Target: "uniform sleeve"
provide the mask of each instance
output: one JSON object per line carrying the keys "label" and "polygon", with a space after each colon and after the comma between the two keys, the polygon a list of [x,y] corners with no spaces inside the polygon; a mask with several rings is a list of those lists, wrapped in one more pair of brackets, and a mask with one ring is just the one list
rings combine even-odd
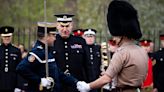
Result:
{"label": "uniform sleeve", "polygon": [[27,57],[23,59],[18,65],[16,69],[17,72],[26,79],[28,80],[26,81],[31,81],[36,84],[40,84],[41,78],[34,73],[33,73],[32,69],[34,69],[35,65],[35,60],[34,62],[30,62],[28,61],[28,57]]}
{"label": "uniform sleeve", "polygon": [[105,73],[112,78],[120,72],[123,66],[124,62],[126,58],[126,54],[121,52],[122,51],[119,51],[115,53],[114,54],[107,69]]}

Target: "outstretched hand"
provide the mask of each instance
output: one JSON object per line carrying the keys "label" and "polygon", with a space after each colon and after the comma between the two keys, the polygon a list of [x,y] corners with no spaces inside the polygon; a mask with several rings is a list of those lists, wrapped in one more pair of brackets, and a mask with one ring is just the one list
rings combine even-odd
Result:
{"label": "outstretched hand", "polygon": [[83,81],[79,81],[78,83],[77,81],[77,87],[78,91],[83,92],[89,92],[91,90],[89,84],[87,84],[87,83]]}

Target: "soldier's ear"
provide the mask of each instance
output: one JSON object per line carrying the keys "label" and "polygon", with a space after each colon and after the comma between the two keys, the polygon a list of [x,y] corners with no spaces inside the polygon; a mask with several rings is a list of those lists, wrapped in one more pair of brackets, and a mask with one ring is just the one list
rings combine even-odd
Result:
{"label": "soldier's ear", "polygon": [[[73,22],[70,22],[69,27],[70,29],[73,29]],[[74,30],[72,30],[72,31],[73,31]]]}
{"label": "soldier's ear", "polygon": [[74,22],[70,22],[70,25],[73,26],[74,24]]}

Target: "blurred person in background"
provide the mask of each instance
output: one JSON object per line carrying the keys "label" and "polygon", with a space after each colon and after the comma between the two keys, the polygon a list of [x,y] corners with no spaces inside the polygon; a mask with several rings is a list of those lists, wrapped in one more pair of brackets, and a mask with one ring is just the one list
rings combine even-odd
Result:
{"label": "blurred person in background", "polygon": [[147,76],[145,80],[142,85],[143,91],[144,92],[146,92],[148,89],[150,91],[152,89],[153,83],[153,66],[152,62],[153,64],[152,58],[149,53],[152,53],[151,44],[150,44],[152,41],[148,39],[144,39],[139,41],[139,45],[144,49],[145,49],[145,50],[149,56],[148,63],[148,71]]}
{"label": "blurred person in background", "polygon": [[84,30],[82,29],[76,29],[72,31],[74,36],[77,36],[82,37],[84,33]]}
{"label": "blurred person in background", "polygon": [[28,52],[25,48],[26,47],[22,44],[19,44],[18,47],[21,51],[22,55],[22,59],[27,56]]}
{"label": "blurred person in background", "polygon": [[160,36],[161,48],[153,54],[153,58],[155,59],[156,63],[153,67],[153,74],[154,88],[153,92],[164,92],[164,33],[160,33]]}
{"label": "blurred person in background", "polygon": [[0,92],[14,92],[15,89],[18,89],[18,80],[19,80],[17,76],[16,69],[16,67],[21,60],[21,51],[16,47],[11,44],[12,38],[12,36],[14,32],[14,28],[10,26],[2,26],[0,29],[0,33],[2,41],[2,44],[0,46],[0,52],[1,50],[0,57]]}
{"label": "blurred person in background", "polygon": [[[88,60],[89,58],[87,65],[87,69],[88,73],[87,71],[88,75],[87,73],[89,80],[88,78],[88,82],[90,82],[98,78],[99,78],[99,77],[101,73],[100,67],[101,65],[101,46],[97,44],[96,45],[95,39],[96,41],[96,32],[98,32],[94,29],[85,29],[84,32],[83,37],[85,40],[87,44],[87,50],[86,50],[88,54],[87,53],[88,57]],[[89,91],[91,92],[99,92],[102,90],[100,89],[96,89],[94,90]]]}

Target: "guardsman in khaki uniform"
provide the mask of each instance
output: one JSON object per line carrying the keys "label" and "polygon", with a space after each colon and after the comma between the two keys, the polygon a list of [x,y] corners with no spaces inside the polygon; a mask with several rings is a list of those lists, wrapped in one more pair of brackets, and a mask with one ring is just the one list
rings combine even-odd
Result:
{"label": "guardsman in khaki uniform", "polygon": [[140,28],[136,10],[134,9],[132,5],[125,1],[119,0],[115,0],[110,3],[108,10],[107,19],[109,30],[112,36],[116,43],[119,47],[118,48],[114,54],[106,71],[101,77],[94,81],[87,84],[88,83],[82,82],[78,83],[78,87],[77,85],[78,90],[82,92],[86,92],[92,89],[99,88],[108,83],[115,77],[116,77],[117,81],[116,88],[116,92],[140,92],[140,88],[142,84],[145,79],[147,73],[148,63],[147,65],[148,57],[148,56],[145,50],[137,45],[133,42],[137,39],[141,38],[142,34]]}

